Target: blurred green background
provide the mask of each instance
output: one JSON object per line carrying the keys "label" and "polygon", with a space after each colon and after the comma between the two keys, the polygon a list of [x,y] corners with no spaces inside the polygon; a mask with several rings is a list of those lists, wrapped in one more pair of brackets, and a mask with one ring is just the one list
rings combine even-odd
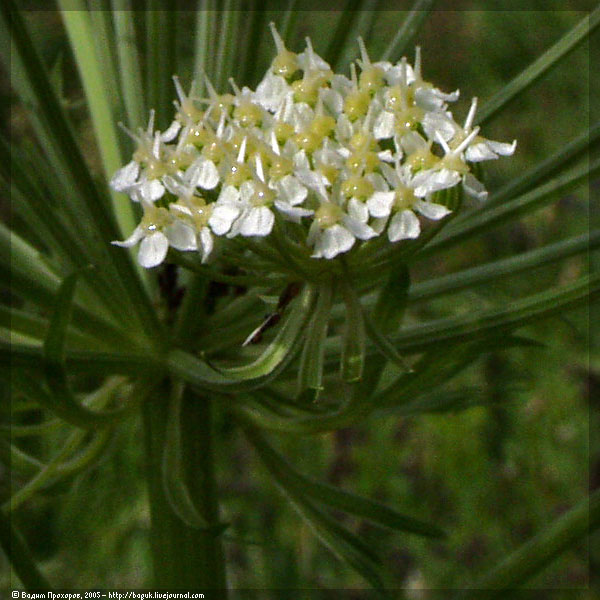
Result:
{"label": "blurred green background", "polygon": [[[588,310],[580,310],[526,329],[523,333],[543,343],[544,347],[490,353],[451,382],[451,387],[476,389],[487,398],[490,406],[416,418],[399,418],[392,413],[376,415],[358,427],[331,434],[301,438],[288,435],[272,439],[303,472],[394,506],[410,515],[438,523],[449,535],[441,542],[387,532],[360,522],[347,522],[382,551],[396,586],[410,599],[437,597],[435,590],[462,588],[564,512],[600,483],[599,443],[589,432],[598,427],[600,349]],[[15,518],[48,576],[59,588],[136,588],[149,578],[148,511],[144,481],[140,422],[132,420],[119,428],[102,462],[73,479],[47,490],[20,508]],[[222,419],[218,445],[219,475],[226,521],[231,522],[227,546],[230,586],[243,589],[363,589],[364,583],[322,547],[272,485],[241,436]],[[460,87],[461,99],[452,110],[460,122],[475,94],[484,102],[582,18],[595,3],[579,1],[528,2],[528,11],[514,3],[495,2],[440,2],[414,41],[422,46],[425,77],[447,92]],[[551,154],[598,119],[597,90],[589,46],[599,48],[597,36],[574,52],[483,129],[487,137],[504,141],[519,140],[515,156],[490,165],[486,174],[490,190]],[[449,251],[443,258],[416,264],[411,272],[413,281],[509,255],[586,231],[590,222],[589,189],[585,186],[516,224]],[[535,275],[510,277],[469,292],[410,307],[409,320],[420,321],[503,303],[551,286],[572,281],[589,267],[585,255],[539,269]],[[92,134],[69,47],[57,12],[34,10],[45,7],[31,2],[27,17],[49,67],[55,71],[91,165],[97,166]],[[535,598],[597,598],[600,590],[590,578],[593,566],[600,572],[600,539],[578,544],[528,584]],[[341,13],[307,10],[300,13],[296,38],[288,43],[291,50],[300,51],[308,34],[317,52],[324,52]],[[372,58],[377,59],[407,13],[381,10],[359,16],[372,24],[368,47]],[[179,74],[187,88],[191,78],[194,19],[182,11],[176,14],[174,35],[180,62]],[[13,102],[8,121],[15,141],[30,136],[25,111]],[[63,437],[26,440],[29,450],[43,459],[57,452]],[[257,79],[264,72],[273,50],[265,20],[264,37],[255,53]],[[10,571],[3,556],[0,589],[10,587]],[[22,417],[31,424],[41,417],[35,410]],[[7,77],[2,79],[2,95],[11,99]],[[363,597],[359,591],[346,593],[343,598]],[[388,2],[390,9],[409,4]]]}

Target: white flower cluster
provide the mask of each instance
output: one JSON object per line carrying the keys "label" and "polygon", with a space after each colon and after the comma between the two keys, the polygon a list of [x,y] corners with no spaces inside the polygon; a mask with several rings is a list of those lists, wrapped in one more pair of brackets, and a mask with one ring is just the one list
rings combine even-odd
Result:
{"label": "white flower cluster", "polygon": [[458,91],[446,94],[422,79],[419,48],[413,67],[403,58],[398,64],[371,61],[360,38],[361,59],[351,66],[351,77],[333,73],[329,65],[315,53],[308,38],[306,50],[298,55],[288,50],[271,23],[278,54],[256,90],[240,89],[230,79],[234,94],[218,95],[207,79],[208,98],[198,99],[186,94],[175,77],[178,98],[176,119],[165,132],[154,131],[153,114],[147,129],[133,136],[138,145],[132,161],[113,175],[112,188],[126,193],[143,207],[144,218],[127,241],[114,243],[128,248],[141,241],[138,258],[141,266],[152,267],[162,263],[170,246],[181,251],[200,251],[205,261],[211,252],[214,236],[269,236],[278,218],[297,224],[313,257],[330,259],[351,249],[358,240],[366,240],[385,234],[391,242],[419,237],[421,229],[419,216],[439,221],[451,210],[433,201],[435,193],[461,184],[468,195],[481,199],[487,195],[483,186],[471,173],[469,164],[513,154],[516,145],[485,140],[473,126],[477,100],[473,101],[464,125],[457,124],[446,104],[458,99]]}

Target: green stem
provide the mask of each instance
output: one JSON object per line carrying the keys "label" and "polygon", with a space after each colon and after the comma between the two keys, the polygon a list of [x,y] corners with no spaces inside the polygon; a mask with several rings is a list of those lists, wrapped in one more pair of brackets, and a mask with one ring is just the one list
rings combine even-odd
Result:
{"label": "green stem", "polygon": [[154,566],[154,587],[161,589],[221,589],[220,598],[225,598],[226,583],[224,554],[220,537],[222,526],[219,522],[219,512],[214,467],[212,420],[212,401],[185,393],[182,401],[181,428],[181,443],[184,471],[191,497],[198,511],[210,527],[205,529],[194,528],[187,525],[174,513],[165,494],[161,473],[162,456],[165,439],[169,393],[168,384],[164,384],[143,406],[148,485],[151,515],[151,544]]}

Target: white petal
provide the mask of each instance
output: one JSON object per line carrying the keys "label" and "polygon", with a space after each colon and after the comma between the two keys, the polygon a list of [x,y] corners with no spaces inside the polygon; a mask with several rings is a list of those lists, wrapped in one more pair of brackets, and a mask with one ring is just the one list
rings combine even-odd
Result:
{"label": "white petal", "polygon": [[[377,153],[379,160],[387,162],[394,162],[395,160],[391,150],[387,149],[388,150],[381,151]],[[397,156],[398,160],[402,158],[402,152],[400,151]]]}
{"label": "white petal", "polygon": [[459,183],[461,178],[457,172],[448,169],[434,170],[429,170],[421,171],[416,174],[412,180],[411,185],[414,186],[414,194],[418,197],[424,197],[430,193],[449,188]]}
{"label": "white petal", "polygon": [[353,134],[353,128],[351,122],[345,114],[341,114],[337,121],[336,130],[336,137],[340,140],[346,140],[350,139]]}
{"label": "white petal", "polygon": [[305,71],[310,70],[330,70],[330,65],[321,57],[313,51],[308,49],[301,53],[297,57],[298,63],[301,69]]}
{"label": "white petal", "polygon": [[389,184],[392,188],[396,188],[401,185],[401,181],[395,169],[384,163],[380,165],[381,172]]}
{"label": "white petal", "polygon": [[325,198],[327,197],[325,186],[329,184],[329,182],[323,174],[308,170],[301,169],[296,171],[296,176],[306,187],[315,191]]}
{"label": "white petal", "polygon": [[394,134],[394,114],[387,111],[382,111],[375,120],[373,127],[373,134],[376,139],[384,139],[392,137]]}
{"label": "white petal", "polygon": [[126,192],[132,185],[136,183],[140,168],[139,164],[135,161],[132,161],[117,171],[113,176],[110,182],[110,187],[116,191],[121,192]]}
{"label": "white petal", "polygon": [[168,129],[161,134],[160,138],[162,142],[169,142],[173,140],[177,135],[181,127],[180,122],[176,120],[171,123]]}
{"label": "white petal", "polygon": [[351,232],[356,238],[363,240],[367,240],[377,236],[377,233],[370,227],[366,224],[360,221],[349,216],[342,217],[342,222],[345,228]]}
{"label": "white petal", "polygon": [[210,229],[207,227],[203,227],[200,232],[199,238],[202,250],[202,263],[206,262],[210,255],[212,251],[213,247],[213,238]]}
{"label": "white petal", "polygon": [[248,211],[245,217],[241,218],[240,234],[247,237],[250,236],[266,236],[271,232],[274,222],[274,214],[269,208],[265,206],[254,207]]}
{"label": "white petal", "polygon": [[178,197],[184,196],[191,195],[192,191],[187,188],[181,181],[170,175],[165,175],[162,180],[163,184],[168,192]]}
{"label": "white petal", "polygon": [[289,220],[296,223],[300,223],[302,217],[312,216],[315,212],[312,210],[302,208],[288,204],[279,200],[275,200],[274,204],[279,211]]}
{"label": "white petal", "polygon": [[165,189],[162,183],[157,179],[155,179],[142,181],[139,185],[139,191],[142,201],[153,202],[159,199],[164,195]]}
{"label": "white petal", "polygon": [[310,163],[307,156],[305,150],[295,152],[293,159],[293,165],[296,170],[310,170]]}
{"label": "white petal", "polygon": [[141,242],[138,254],[138,260],[140,265],[145,268],[151,268],[161,264],[166,257],[169,245],[168,238],[160,231],[145,237]]}
{"label": "white petal", "polygon": [[336,91],[345,96],[351,91],[352,87],[352,81],[345,76],[341,74],[334,74],[330,82],[331,88]]}
{"label": "white petal", "polygon": [[314,119],[314,110],[306,103],[295,103],[292,115],[292,123],[294,126],[296,132],[307,130]]}
{"label": "white petal", "polygon": [[417,200],[414,204],[414,208],[421,214],[430,219],[435,220],[439,220],[443,218],[452,212],[452,211],[443,205],[425,201]]}
{"label": "white petal", "polygon": [[465,157],[467,161],[472,162],[481,162],[481,161],[497,159],[498,155],[489,147],[488,143],[484,142],[482,142],[475,144],[471,145],[466,149],[465,153]]}
{"label": "white petal", "polygon": [[366,204],[356,198],[351,198],[348,203],[348,214],[351,218],[356,220],[362,223],[367,223],[369,216],[369,211]]}
{"label": "white petal", "polygon": [[220,205],[223,204],[236,205],[239,201],[240,194],[238,190],[233,186],[225,186],[222,190],[216,202]]}
{"label": "white petal", "polygon": [[256,182],[249,180],[244,181],[240,187],[240,199],[242,203],[247,204],[249,203],[251,199],[254,195],[256,190]]}
{"label": "white petal", "polygon": [[438,110],[444,106],[444,101],[436,94],[432,88],[420,87],[415,91],[414,98],[416,105],[427,111],[434,111]]}
{"label": "white petal", "polygon": [[389,190],[389,188],[386,184],[385,180],[380,174],[376,173],[369,173],[364,178],[372,184],[375,191],[385,192]]}
{"label": "white petal", "polygon": [[193,171],[193,175],[190,175],[191,179],[195,184],[203,189],[209,190],[215,188],[219,182],[219,174],[215,165],[212,161],[200,156],[190,167]]}
{"label": "white petal", "polygon": [[136,227],[130,236],[126,240],[122,241],[112,241],[111,243],[116,246],[129,248],[133,246],[139,242],[144,236],[144,229],[140,227]]}
{"label": "white petal", "polygon": [[428,146],[427,142],[420,134],[415,131],[411,131],[401,137],[401,143],[402,147],[407,154],[411,154],[416,152]]}
{"label": "white petal", "polygon": [[[380,66],[384,69],[386,79],[389,85],[393,86],[401,84],[403,79],[401,63],[395,66],[388,62],[380,62],[375,65]],[[406,64],[406,77],[408,86],[415,81],[415,77],[413,69],[410,64]]]}
{"label": "white petal", "polygon": [[317,239],[315,246],[315,251],[312,256],[315,257],[323,257],[327,259],[331,259],[341,253],[346,252],[351,249],[355,241],[355,237],[346,229],[338,224],[336,224],[324,230]]}
{"label": "white petal", "polygon": [[391,242],[395,242],[404,239],[416,239],[420,234],[420,224],[416,215],[411,210],[404,210],[397,213],[391,219],[388,229],[388,237]]}
{"label": "white petal", "polygon": [[367,201],[367,207],[372,217],[379,218],[389,217],[395,196],[395,192],[375,192]]}
{"label": "white petal", "polygon": [[506,143],[489,140],[487,140],[488,146],[497,154],[503,156],[511,156],[516,151],[517,141],[515,140],[511,143]]}
{"label": "white petal", "polygon": [[325,88],[320,91],[320,95],[322,99],[324,105],[333,115],[337,116],[342,112],[343,108],[344,101],[342,95],[337,91],[333,89]]}
{"label": "white petal", "polygon": [[256,102],[265,109],[274,112],[276,111],[284,100],[289,88],[288,84],[283,77],[275,75],[270,70],[257,87],[254,98]]}
{"label": "white petal", "polygon": [[280,180],[275,184],[275,188],[278,193],[280,200],[293,206],[301,203],[306,199],[308,192],[307,188],[300,183],[297,178],[291,175],[287,175]]}
{"label": "white petal", "polygon": [[446,142],[453,138],[456,133],[458,128],[454,123],[449,113],[439,112],[427,112],[422,121],[422,125],[427,137],[431,140],[436,140],[436,134],[439,134]]}
{"label": "white petal", "polygon": [[220,205],[217,203],[214,208],[208,223],[216,235],[224,235],[230,230],[233,223],[237,218],[240,215],[241,209],[231,204],[222,204]]}
{"label": "white petal", "polygon": [[485,189],[484,185],[471,174],[466,174],[463,180],[463,185],[464,189],[467,194],[480,200],[485,200],[488,194],[488,193]]}
{"label": "white petal", "polygon": [[455,92],[445,93],[440,90],[436,88],[432,88],[432,92],[439,98],[447,102],[453,102],[457,101],[460,95],[459,89],[454,91]]}
{"label": "white petal", "polygon": [[172,210],[190,217],[194,216],[192,211],[189,207],[179,204],[175,203],[171,203],[169,206],[169,210]]}
{"label": "white petal", "polygon": [[180,221],[176,220],[173,223],[166,227],[164,233],[168,240],[170,246],[181,251],[188,251],[197,250],[196,232],[192,227]]}

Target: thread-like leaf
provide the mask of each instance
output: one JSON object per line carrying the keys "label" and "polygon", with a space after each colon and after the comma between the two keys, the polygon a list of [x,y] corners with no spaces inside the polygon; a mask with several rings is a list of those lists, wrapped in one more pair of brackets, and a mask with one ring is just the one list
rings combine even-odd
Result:
{"label": "thread-like leaf", "polygon": [[64,349],[67,329],[69,325],[73,298],[79,272],[75,272],[65,278],[61,284],[57,294],[54,312],[50,320],[48,331],[43,348],[45,381],[51,393],[50,402],[58,415],[76,426],[87,428],[106,426],[117,422],[137,406],[131,403],[118,409],[101,412],[95,412],[80,404],[69,389],[65,367],[65,354]]}
{"label": "thread-like leaf", "polygon": [[357,19],[359,10],[362,0],[346,0],[346,4],[342,10],[338,12],[338,22],[335,30],[332,35],[328,46],[323,56],[335,70],[337,67],[341,52],[346,47],[349,37],[349,32],[353,29],[355,20]]}
{"label": "thread-like leaf", "polygon": [[435,0],[416,0],[410,12],[382,56],[382,60],[387,60],[394,61],[401,56],[410,41],[416,34],[429,13]]}
{"label": "thread-like leaf", "polygon": [[[149,376],[160,373],[163,366],[152,357],[147,355],[83,350],[73,350],[67,349],[65,353],[65,363],[68,373],[83,373],[99,375],[122,374],[137,376]],[[11,344],[0,340],[0,367],[7,369],[35,371],[39,372],[43,371],[45,362],[43,347],[33,346],[15,343]]]}
{"label": "thread-like leaf", "polygon": [[490,198],[477,209],[458,215],[454,222],[454,225],[466,220],[481,210],[487,210],[515,197],[524,194],[549,178],[558,175],[575,160],[582,156],[600,141],[600,122],[598,122],[572,140],[561,146],[556,152],[528,170],[523,174],[510,180],[502,187],[491,194]]}
{"label": "thread-like leaf", "polygon": [[496,567],[475,582],[471,590],[466,590],[457,597],[463,600],[480,598],[482,590],[486,590],[485,597],[490,599],[506,597],[507,590],[523,586],[530,578],[547,566],[581,539],[597,530],[600,526],[600,490],[596,490],[591,495],[564,514],[548,527],[522,546],[510,554]]}
{"label": "thread-like leaf", "polygon": [[209,39],[211,23],[211,14],[209,10],[210,0],[198,0],[197,4],[196,19],[196,26],[194,38],[195,42],[194,53],[194,63],[193,78],[196,83],[196,90],[198,94],[202,94],[205,88],[205,84],[203,75],[206,74],[210,77],[210,70],[208,65],[209,47]]}
{"label": "thread-like leaf", "polygon": [[266,468],[271,474],[284,494],[322,542],[337,556],[352,567],[376,589],[382,589],[383,585],[380,574],[380,561],[372,551],[359,537],[345,529],[308,499],[294,479],[289,474],[289,470],[281,465],[266,448],[266,443],[261,443],[261,437],[257,430],[246,426],[244,431],[248,439],[252,444]]}
{"label": "thread-like leaf", "polygon": [[441,235],[417,254],[415,258],[422,259],[474,236],[514,220],[553,201],[558,194],[563,194],[600,170],[600,159],[596,159],[588,165],[582,165],[561,176],[551,180],[543,185],[502,205],[480,211],[464,222],[450,225]]}
{"label": "thread-like leaf", "polygon": [[600,25],[600,6],[587,15],[555,44],[518,75],[487,102],[479,112],[476,118],[479,123],[483,124],[509,103],[513,99],[528,88],[551,68],[586,39],[588,35]]}
{"label": "thread-like leaf", "polygon": [[269,462],[278,472],[285,473],[286,481],[300,494],[306,495],[312,500],[336,510],[341,510],[348,513],[368,520],[378,525],[397,531],[409,532],[428,537],[443,537],[443,533],[438,527],[404,515],[385,505],[353,494],[332,486],[318,482],[299,473],[284,457],[274,450],[262,435],[253,429],[250,435],[251,442],[265,462]]}
{"label": "thread-like leaf", "polygon": [[589,250],[597,249],[600,245],[600,230],[594,230],[589,233],[574,237],[520,254],[486,264],[436,278],[414,285],[410,291],[409,298],[410,302],[415,302],[432,299],[441,295],[466,289],[491,281],[531,270]]}
{"label": "thread-like leaf", "polygon": [[[101,454],[110,435],[110,430],[107,429],[98,433],[84,449],[78,452],[85,442],[87,435],[87,431],[77,430],[71,433],[62,446],[60,451],[46,464],[41,466],[33,477],[4,504],[3,510],[14,510],[40,490],[80,471],[87,466]],[[105,407],[112,399],[115,393],[122,385],[123,381],[119,378],[108,379],[104,385],[85,399],[84,404],[87,409],[96,411]],[[136,403],[139,396],[145,397],[149,389],[147,381],[138,383],[132,390],[130,396],[130,401]],[[35,399],[39,399],[39,393],[35,393]]]}
{"label": "thread-like leaf", "polygon": [[388,360],[403,370],[410,370],[410,366],[406,362],[397,350],[391,341],[375,324],[366,312],[363,316],[366,332],[371,341],[373,342],[380,353]]}
{"label": "thread-like leaf", "polygon": [[27,108],[41,143],[48,156],[55,171],[62,174],[60,179],[64,193],[63,203],[70,210],[79,228],[79,232],[97,252],[99,264],[110,274],[111,286],[99,286],[98,292],[119,319],[131,320],[144,326],[153,335],[162,329],[129,255],[110,248],[109,242],[119,238],[117,224],[103,196],[99,193],[59,101],[48,79],[48,75],[20,12],[11,0],[7,0],[0,5],[0,20],[3,60],[10,64],[15,86]]}
{"label": "thread-like leaf", "polygon": [[600,294],[600,275],[596,274],[580,278],[575,282],[557,289],[553,288],[537,294],[512,302],[510,306],[492,310],[473,313],[464,316],[451,318],[407,328],[395,337],[394,341],[399,350],[414,352],[422,351],[441,343],[455,343],[467,340],[472,340],[505,331],[509,331],[525,325],[538,319],[564,313],[564,311],[597,299]]}

